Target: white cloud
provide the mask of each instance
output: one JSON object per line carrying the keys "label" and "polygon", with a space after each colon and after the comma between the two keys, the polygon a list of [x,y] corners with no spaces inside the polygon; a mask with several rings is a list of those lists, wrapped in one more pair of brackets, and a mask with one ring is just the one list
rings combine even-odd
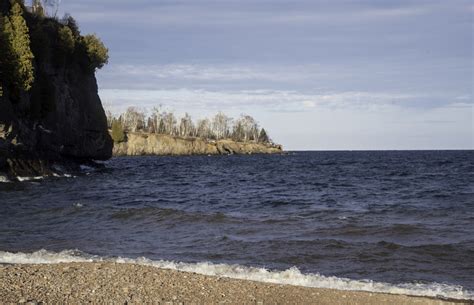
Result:
{"label": "white cloud", "polygon": [[302,102],[303,106],[310,108],[314,108],[316,105],[317,104],[313,101],[309,100],[305,101]]}
{"label": "white cloud", "polygon": [[103,102],[110,107],[118,111],[122,111],[127,107],[131,105],[148,108],[159,105],[163,105],[178,109],[198,109],[227,110],[261,108],[274,112],[282,112],[303,111],[308,108],[314,108],[318,106],[324,106],[330,108],[360,108],[367,109],[382,108],[387,105],[412,99],[414,95],[373,92],[346,92],[311,94],[291,91],[263,90],[219,91],[215,91],[181,88],[183,89],[139,90],[113,89],[101,89],[100,94]]}
{"label": "white cloud", "polygon": [[120,64],[114,65],[107,69],[102,75],[106,77],[114,76],[149,79],[149,81],[156,80],[187,80],[210,81],[235,81],[248,80],[291,81],[295,81],[323,74],[317,71],[318,65],[314,64],[312,65],[284,67],[264,67],[256,65],[202,64],[164,64],[142,65]]}
{"label": "white cloud", "polygon": [[293,7],[264,5],[251,1],[244,3],[240,1],[229,1],[225,3],[201,2],[195,0],[164,4],[157,3],[153,5],[140,3],[132,4],[128,1],[122,3],[114,1],[109,3],[105,2],[89,5],[82,3],[64,4],[63,10],[74,12],[80,22],[95,23],[109,23],[117,22],[152,25],[157,26],[161,25],[188,26],[198,25],[211,26],[219,26],[238,25],[242,26],[269,25],[277,24],[286,25],[358,23],[417,16],[427,13],[443,6],[435,4],[402,5],[391,7],[374,5],[370,6],[347,4],[342,4],[333,6],[324,6],[309,2]]}

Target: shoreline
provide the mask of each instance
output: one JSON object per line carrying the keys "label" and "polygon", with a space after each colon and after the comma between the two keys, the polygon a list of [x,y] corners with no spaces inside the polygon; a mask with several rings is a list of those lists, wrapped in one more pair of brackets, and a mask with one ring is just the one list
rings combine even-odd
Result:
{"label": "shoreline", "polygon": [[7,303],[21,303],[32,302],[37,304],[62,303],[107,302],[127,304],[146,303],[193,304],[286,304],[382,304],[473,304],[473,300],[449,300],[430,297],[360,291],[340,290],[267,283],[219,276],[213,276],[130,263],[106,262],[72,262],[68,263],[40,264],[0,264],[0,300]]}
{"label": "shoreline", "polygon": [[235,154],[239,155],[254,154],[279,154],[284,152],[281,145],[269,143],[258,143],[253,141],[245,142],[234,141],[230,139],[212,140],[196,137],[184,137],[142,132],[129,132],[125,134],[126,140],[119,143],[114,143],[113,152],[113,157],[124,156],[167,156],[171,155],[178,156],[203,155],[230,155]]}

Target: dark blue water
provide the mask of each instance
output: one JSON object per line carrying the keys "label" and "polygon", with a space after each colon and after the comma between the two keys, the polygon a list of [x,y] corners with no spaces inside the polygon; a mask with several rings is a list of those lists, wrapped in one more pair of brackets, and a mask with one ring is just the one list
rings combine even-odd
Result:
{"label": "dark blue water", "polygon": [[255,156],[130,157],[113,159],[105,164],[107,168],[73,178],[51,178],[40,182],[0,183],[0,251],[31,252],[43,249],[54,251],[74,249],[103,256],[142,257],[189,262],[208,261],[280,269],[296,266],[304,272],[358,279],[369,279],[392,283],[426,283],[435,282],[461,285],[470,290],[474,290],[474,151],[432,151],[420,152],[406,151],[402,152],[299,152],[288,155]]}

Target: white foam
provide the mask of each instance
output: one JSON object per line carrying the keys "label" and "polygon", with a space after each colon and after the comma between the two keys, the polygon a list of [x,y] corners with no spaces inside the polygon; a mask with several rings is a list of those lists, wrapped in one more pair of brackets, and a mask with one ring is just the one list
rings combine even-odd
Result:
{"label": "white foam", "polygon": [[0,263],[7,264],[53,264],[58,263],[81,262],[92,262],[95,260],[91,257],[87,258],[75,250],[69,250],[58,252],[58,253],[45,250],[41,250],[31,253],[18,253],[6,252],[0,251]]}
{"label": "white foam", "polygon": [[53,177],[62,178],[69,178],[73,177],[73,175],[65,173],[63,174],[53,173]]}
{"label": "white foam", "polygon": [[317,274],[303,274],[295,267],[282,271],[272,271],[262,268],[247,267],[239,265],[217,264],[208,262],[196,263],[186,263],[160,260],[156,261],[145,258],[132,259],[128,258],[106,258],[84,254],[76,250],[68,250],[56,253],[44,250],[31,253],[22,253],[0,252],[0,263],[17,264],[49,264],[73,262],[102,262],[107,261],[119,263],[130,263],[195,273],[206,275],[217,276],[271,283],[320,288],[325,288],[343,290],[376,292],[420,296],[439,297],[464,300],[474,300],[474,292],[465,290],[460,286],[436,283],[424,284],[419,283],[391,284],[366,280],[354,280]]}
{"label": "white foam", "polygon": [[90,166],[85,165],[81,164],[83,165],[80,165],[80,168],[82,172],[90,172],[95,171],[95,168]]}
{"label": "white foam", "polygon": [[7,183],[11,182],[6,176],[0,175],[0,183]]}
{"label": "white foam", "polygon": [[17,176],[16,179],[21,182],[27,181],[40,180],[44,179],[44,176],[27,177],[23,177]]}

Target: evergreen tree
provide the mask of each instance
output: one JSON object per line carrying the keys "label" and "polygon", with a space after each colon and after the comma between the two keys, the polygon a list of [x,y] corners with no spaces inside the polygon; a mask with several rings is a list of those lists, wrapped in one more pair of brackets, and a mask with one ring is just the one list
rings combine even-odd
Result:
{"label": "evergreen tree", "polygon": [[102,68],[106,64],[108,63],[108,50],[100,39],[94,35],[87,35],[82,38],[82,42],[85,47],[87,55],[89,59],[90,63],[90,68],[93,70]]}
{"label": "evergreen tree", "polygon": [[262,128],[259,135],[258,140],[259,143],[269,143],[271,142],[269,137],[267,133],[264,128]]}
{"label": "evergreen tree", "polygon": [[59,28],[58,32],[59,42],[60,48],[67,53],[71,53],[74,51],[75,45],[75,39],[72,31],[68,26],[64,26]]}
{"label": "evergreen tree", "polygon": [[62,24],[70,28],[75,39],[78,39],[80,36],[80,32],[79,27],[76,21],[71,15],[67,14],[65,14],[61,21]]}
{"label": "evergreen tree", "polygon": [[125,136],[124,131],[122,125],[120,121],[114,119],[112,123],[112,135],[111,135],[114,142],[117,143],[124,142],[125,140]]}
{"label": "evergreen tree", "polygon": [[7,42],[6,38],[4,34],[4,18],[2,14],[0,12],[0,45],[2,49],[0,55],[0,97],[4,96],[3,95],[3,87],[5,86],[6,68],[7,61],[6,50],[3,48],[5,47]]}
{"label": "evergreen tree", "polygon": [[29,91],[34,80],[34,74],[33,61],[34,57],[30,47],[30,39],[26,22],[22,15],[23,13],[22,7],[16,2],[12,7],[10,16],[3,18],[3,23],[2,34],[5,43],[4,56],[5,65],[2,65],[2,72],[12,76],[6,81],[14,85],[15,89]]}

